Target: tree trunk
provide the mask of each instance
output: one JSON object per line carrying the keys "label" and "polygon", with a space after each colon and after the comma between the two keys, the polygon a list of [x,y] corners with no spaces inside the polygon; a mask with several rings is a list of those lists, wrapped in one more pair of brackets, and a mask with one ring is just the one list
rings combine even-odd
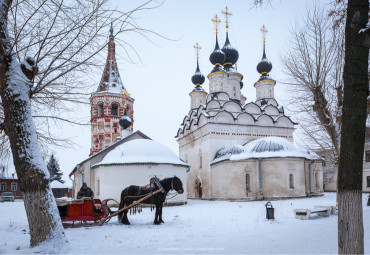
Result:
{"label": "tree trunk", "polygon": [[338,211],[338,250],[339,254],[364,254],[364,238],[362,203],[362,178],[366,115],[368,88],[368,59],[369,49],[364,46],[364,36],[359,36],[359,29],[364,28],[368,21],[368,15],[369,5],[368,0],[348,0],[347,15],[345,34],[345,62],[343,75],[344,87],[344,93],[342,117],[341,144],[338,177],[338,202],[339,206]]}
{"label": "tree trunk", "polygon": [[9,57],[2,63],[5,68],[0,71],[6,73],[5,78],[1,83],[1,97],[5,115],[4,128],[9,139],[13,156],[13,160],[23,195],[30,230],[31,242],[31,247],[35,246],[44,241],[48,240],[57,243],[66,243],[67,241],[55,201],[49,183],[47,169],[40,152],[32,119],[30,102],[28,97],[29,85],[25,77],[20,70],[20,64],[13,58]]}
{"label": "tree trunk", "polygon": [[11,0],[6,1],[0,1],[0,76],[0,92],[4,114],[4,123],[1,125],[9,139],[13,156],[13,160],[23,195],[25,208],[27,214],[31,238],[30,242],[31,248],[45,241],[52,243],[47,247],[54,248],[60,251],[64,247],[68,246],[68,242],[65,234],[54,198],[49,183],[49,175],[45,164],[42,158],[37,139],[31,113],[31,107],[29,98],[30,86],[30,81],[23,73],[21,69],[21,64],[13,57],[10,49],[9,36],[7,30],[7,15],[8,9],[11,4]]}

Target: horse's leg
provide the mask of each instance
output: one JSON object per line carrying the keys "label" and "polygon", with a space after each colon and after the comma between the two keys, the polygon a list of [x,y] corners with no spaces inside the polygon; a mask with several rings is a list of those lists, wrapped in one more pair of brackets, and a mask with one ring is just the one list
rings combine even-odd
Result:
{"label": "horse's leg", "polygon": [[159,224],[161,223],[165,223],[164,222],[162,219],[162,212],[163,204],[160,204],[159,207]]}
{"label": "horse's leg", "polygon": [[[119,223],[123,223],[123,216],[124,212],[120,212],[118,215],[118,221]],[[124,201],[125,200],[121,198],[120,204],[119,206],[119,210],[123,208],[124,208],[125,204]]]}
{"label": "horse's leg", "polygon": [[[128,209],[126,210],[124,210],[124,214],[122,223],[126,225],[130,225],[130,222],[129,222],[127,214],[128,214]],[[131,201],[127,203],[126,206],[130,205],[131,204],[133,203]]]}
{"label": "horse's leg", "polygon": [[154,223],[155,225],[159,225],[160,223],[159,218],[158,220],[159,216],[159,204],[154,204],[156,205],[155,218]]}

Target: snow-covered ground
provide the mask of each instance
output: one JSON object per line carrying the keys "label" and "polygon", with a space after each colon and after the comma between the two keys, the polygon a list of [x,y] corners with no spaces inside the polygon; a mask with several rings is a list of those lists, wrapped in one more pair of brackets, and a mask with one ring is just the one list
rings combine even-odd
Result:
{"label": "snow-covered ground", "polygon": [[[179,253],[216,254],[273,253],[284,254],[288,253],[299,254],[337,253],[337,213],[327,218],[314,216],[309,220],[298,220],[294,218],[293,209],[313,209],[315,205],[336,205],[335,193],[326,193],[324,197],[272,201],[275,211],[275,220],[265,220],[266,211],[265,206],[266,201],[246,202],[211,201],[189,200],[187,205],[174,207],[164,207],[163,212],[164,225],[153,225],[154,213],[148,209],[144,209],[142,214],[129,215],[130,226],[118,224],[116,217],[104,226],[78,228],[65,230],[71,245],[70,254],[168,254]],[[0,203],[0,254],[44,253],[49,251],[38,248],[30,249],[27,220],[22,201]],[[365,253],[370,253],[370,207],[366,207],[367,195],[363,194],[365,241]]]}

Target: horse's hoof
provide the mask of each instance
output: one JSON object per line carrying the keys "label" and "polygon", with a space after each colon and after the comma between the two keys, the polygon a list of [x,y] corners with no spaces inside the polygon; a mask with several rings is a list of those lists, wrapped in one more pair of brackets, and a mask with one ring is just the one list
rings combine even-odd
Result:
{"label": "horse's hoof", "polygon": [[164,223],[164,221],[162,220],[159,222]]}
{"label": "horse's hoof", "polygon": [[125,222],[122,224],[126,225],[130,225],[130,222]]}

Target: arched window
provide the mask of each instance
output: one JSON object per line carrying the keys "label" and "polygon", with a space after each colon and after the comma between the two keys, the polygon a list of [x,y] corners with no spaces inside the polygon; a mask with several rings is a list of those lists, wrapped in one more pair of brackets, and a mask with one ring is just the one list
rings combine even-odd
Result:
{"label": "arched window", "polygon": [[294,189],[294,175],[293,174],[289,174],[289,189]]}
{"label": "arched window", "polygon": [[246,192],[250,192],[250,175],[248,174],[246,174]]}
{"label": "arched window", "polygon": [[202,152],[200,149],[198,153],[199,159],[199,167],[201,170],[202,166]]}
{"label": "arched window", "polygon": [[114,116],[118,116],[118,104],[114,103],[112,105],[112,115]]}
{"label": "arched window", "polygon": [[100,103],[98,106],[98,115],[99,117],[104,115],[104,112],[103,103]]}

